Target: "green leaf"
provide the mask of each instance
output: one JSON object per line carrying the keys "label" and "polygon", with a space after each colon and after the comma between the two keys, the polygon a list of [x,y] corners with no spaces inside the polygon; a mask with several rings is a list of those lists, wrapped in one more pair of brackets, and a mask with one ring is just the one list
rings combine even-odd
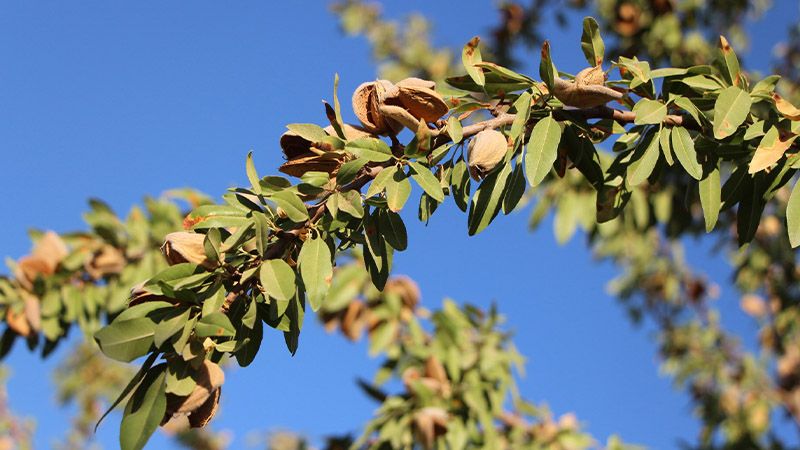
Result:
{"label": "green leaf", "polygon": [[541,58],[539,70],[541,79],[552,93],[553,90],[554,80],[558,73],[556,68],[552,61],[550,51],[550,44],[548,40],[545,40],[542,46],[541,53]]}
{"label": "green leaf", "polygon": [[159,355],[159,353],[155,352],[150,354],[141,367],[122,391],[99,419],[95,425],[94,430],[96,432],[98,427],[104,418],[124,399],[125,399],[132,390],[137,387]]}
{"label": "green leaf", "polygon": [[[658,162],[659,156],[659,137],[657,132],[650,136],[650,140],[646,144],[646,148],[639,158],[628,166],[627,171],[627,180],[630,186],[636,186],[640,184],[649,177]],[[639,152],[637,150],[634,155]]]}
{"label": "green leaf", "polygon": [[156,347],[159,347],[182,329],[189,318],[191,312],[189,308],[185,308],[182,314],[180,309],[176,309],[173,317],[162,321],[157,324],[154,330],[154,343]]}
{"label": "green leaf", "polygon": [[296,276],[294,270],[284,261],[280,259],[272,259],[263,262],[260,271],[260,281],[265,292],[271,297],[279,301],[287,302],[295,295],[296,287]]}
{"label": "green leaf", "polygon": [[723,87],[716,81],[712,78],[702,75],[696,75],[680,79],[680,82],[699,92],[711,91],[715,91],[720,89]]}
{"label": "green leaf", "polygon": [[341,111],[340,102],[338,96],[338,88],[340,79],[338,73],[334,74],[333,97],[334,120],[332,121],[332,125],[336,132],[338,137],[344,140],[346,139],[342,128],[344,123],[342,118]]}
{"label": "green leaf", "polygon": [[236,227],[240,226],[247,221],[246,216],[246,212],[236,207],[228,205],[203,205],[196,208],[187,216],[187,220],[194,224],[191,229],[199,229],[219,227],[227,227],[231,226]]}
{"label": "green leaf", "polygon": [[718,57],[716,64],[727,82],[735,86],[739,85],[740,65],[737,57],[735,53],[724,36],[719,36]]}
{"label": "green leaf", "polygon": [[462,63],[471,79],[479,86],[483,86],[485,83],[485,77],[482,70],[474,65],[482,61],[481,53],[478,47],[480,40],[478,36],[474,36],[463,48],[462,53]]}
{"label": "green leaf", "polygon": [[336,183],[341,186],[345,185],[353,181],[366,163],[368,163],[368,160],[363,158],[359,158],[347,162],[341,165],[336,176]]}
{"label": "green leaf", "polygon": [[518,204],[524,194],[526,187],[526,182],[522,164],[517,163],[508,180],[505,195],[504,194],[502,209],[505,215],[513,211]]}
{"label": "green leaf", "polygon": [[188,364],[180,358],[172,358],[167,364],[167,371],[165,384],[165,393],[180,396],[188,396],[194,389],[197,385],[197,382],[193,376],[195,374],[191,364]]}
{"label": "green leaf", "polygon": [[466,212],[468,207],[471,183],[466,163],[463,159],[460,159],[454,166],[450,175],[451,191],[454,200],[456,204],[461,211]]}
{"label": "green leaf", "polygon": [[659,101],[647,99],[642,99],[634,106],[633,111],[636,115],[634,123],[637,125],[654,124],[660,124],[665,118],[667,111],[666,105]]}
{"label": "green leaf", "polygon": [[107,356],[118,361],[129,362],[147,353],[153,343],[155,324],[151,319],[143,317],[125,320],[117,320],[96,332],[94,337],[102,352]]}
{"label": "green leaf", "polygon": [[463,133],[462,126],[456,115],[451,115],[447,120],[447,132],[450,137],[454,143],[459,143],[463,138]]}
{"label": "green leaf", "polygon": [[679,162],[689,175],[698,180],[702,178],[702,167],[697,161],[697,156],[694,143],[688,131],[682,127],[673,127],[671,135],[671,141],[673,150]]}
{"label": "green leaf", "polygon": [[713,127],[715,139],[723,139],[728,137],[735,133],[738,128],[746,119],[750,111],[752,101],[748,93],[737,87],[733,86],[722,90],[715,103]]}
{"label": "green leaf", "polygon": [[247,334],[241,346],[236,350],[234,354],[240,366],[245,367],[249,365],[254,359],[260,349],[263,336],[263,323],[259,320],[257,320],[252,329],[248,329]]}
{"label": "green leaf", "polygon": [[786,213],[788,234],[791,246],[796,249],[800,244],[800,186],[800,182],[797,182],[793,188],[788,201]]}
{"label": "green leaf", "polygon": [[716,224],[721,206],[721,186],[719,169],[715,168],[704,178],[699,183],[699,191],[702,209],[703,209],[706,231],[711,232]]}
{"label": "green leaf", "polygon": [[166,411],[166,397],[165,392],[166,364],[160,364],[149,371],[126,405],[120,428],[120,450],[139,450],[143,448],[153,433],[158,427]]}
{"label": "green leaf", "polygon": [[764,189],[764,173],[758,173],[749,180],[745,180],[744,191],[737,210],[737,225],[738,241],[740,246],[750,242],[754,237],[759,225],[762,213],[766,204],[763,197]]}
{"label": "green leaf", "polygon": [[306,239],[299,253],[298,260],[299,271],[305,287],[305,291],[310,304],[313,311],[317,311],[321,307],[331,283],[333,271],[331,259],[331,252],[327,244],[324,239],[318,237],[311,239]]}
{"label": "green leaf", "polygon": [[520,136],[524,133],[526,124],[530,115],[530,110],[532,97],[530,93],[526,91],[520,95],[518,99],[515,101],[514,106],[516,114],[509,133],[509,137],[515,142],[519,141]]}
{"label": "green leaf", "polygon": [[322,128],[314,124],[291,124],[286,126],[288,129],[309,142],[314,143],[324,141],[328,136]]}
{"label": "green leaf", "polygon": [[284,190],[272,194],[270,198],[284,211],[289,219],[295,222],[302,222],[309,219],[307,208],[299,197],[293,192],[289,190]]}
{"label": "green leaf", "polygon": [[228,317],[223,312],[214,312],[201,318],[195,326],[195,331],[198,337],[232,337],[236,335],[236,330]]}
{"label": "green leaf", "polygon": [[659,144],[661,151],[664,156],[665,160],[669,166],[672,166],[674,163],[670,142],[671,136],[671,128],[665,127],[660,130],[659,135]]}
{"label": "green leaf", "polygon": [[599,32],[599,26],[595,19],[591,17],[585,17],[583,20],[583,30],[581,38],[581,47],[588,64],[593,67],[602,64],[604,56],[605,47]]}
{"label": "green leaf", "polygon": [[395,167],[391,178],[387,178],[386,187],[387,202],[389,209],[395,212],[401,211],[411,193],[411,185],[407,178],[406,174],[400,169]]}
{"label": "green leaf", "polygon": [[439,202],[444,201],[444,194],[440,183],[430,170],[418,162],[414,161],[409,161],[409,164],[412,170],[411,176],[422,188],[426,193]]}
{"label": "green leaf", "polygon": [[396,213],[389,210],[384,210],[380,209],[378,218],[379,230],[388,244],[397,250],[402,251],[407,248],[407,231],[403,221],[399,214]]}
{"label": "green leaf", "polygon": [[[534,80],[522,74],[513,71],[507,68],[491,62],[480,62],[475,64],[475,66],[488,70],[489,77],[486,77],[487,86],[490,82],[490,76],[493,80],[500,80],[531,86],[535,84]],[[484,73],[485,77],[487,74],[485,71]]]}
{"label": "green leaf", "polygon": [[501,170],[492,172],[481,184],[476,191],[472,199],[468,216],[468,232],[470,236],[478,234],[489,225],[499,212],[506,184],[506,181],[511,171],[511,165],[506,163]]}
{"label": "green leaf", "polygon": [[394,174],[395,171],[393,167],[385,168],[380,171],[371,182],[366,194],[366,198],[372,197],[382,192],[385,188],[388,182]]}
{"label": "green leaf", "polygon": [[541,183],[546,176],[550,171],[556,159],[558,147],[561,137],[561,130],[560,126],[556,120],[549,116],[537,122],[533,129],[525,157],[525,170],[529,184],[534,187]]}
{"label": "green leaf", "polygon": [[673,103],[683,109],[690,114],[697,124],[702,125],[700,111],[697,107],[689,98],[683,97],[678,97]]}
{"label": "green leaf", "polygon": [[246,163],[246,171],[248,179],[252,187],[254,193],[258,194],[262,193],[261,189],[260,180],[258,176],[257,172],[255,168],[252,156],[253,152],[249,151],[247,156]]}
{"label": "green leaf", "polygon": [[366,137],[347,142],[345,150],[360,159],[373,162],[384,162],[393,157],[390,147],[383,140]]}
{"label": "green leaf", "polygon": [[390,273],[393,257],[393,249],[385,240],[379,229],[379,222],[375,214],[365,214],[364,219],[364,233],[365,237],[364,254],[365,265],[373,283],[377,289],[382,291]]}
{"label": "green leaf", "polygon": [[339,210],[348,214],[355,218],[362,218],[364,213],[362,199],[359,192],[355,190],[351,190],[343,193],[336,193],[341,196],[338,205]]}

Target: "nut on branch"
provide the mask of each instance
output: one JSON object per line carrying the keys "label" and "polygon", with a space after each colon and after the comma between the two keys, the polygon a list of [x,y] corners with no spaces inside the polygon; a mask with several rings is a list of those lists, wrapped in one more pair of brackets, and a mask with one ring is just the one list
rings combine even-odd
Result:
{"label": "nut on branch", "polygon": [[[314,143],[304,138],[292,131],[288,131],[280,137],[280,145],[287,162],[279,167],[279,171],[291,176],[300,177],[308,172],[315,171],[328,173],[331,177],[335,176],[346,157],[344,153],[332,150],[327,142]],[[364,137],[373,137],[372,133],[361,127],[345,124],[342,130],[347,140],[352,140]],[[331,125],[323,129],[329,136],[335,136],[335,131]]]}
{"label": "nut on branch", "polygon": [[416,132],[420,121],[427,123],[434,122],[449,112],[448,106],[441,95],[434,90],[435,86],[434,82],[417,78],[408,78],[394,84],[386,80],[362,83],[354,92],[352,100],[354,112],[366,130],[376,134],[398,134],[404,126]]}
{"label": "nut on branch", "polygon": [[618,100],[623,98],[623,94],[604,85],[606,77],[600,65],[584,69],[579,72],[573,81],[567,81],[558,77],[554,78],[553,95],[565,105],[580,108],[589,108],[603,105],[613,100]]}
{"label": "nut on branch", "polygon": [[507,137],[497,130],[490,129],[488,130],[483,130],[473,137],[468,146],[467,159],[470,176],[477,181],[481,180],[497,166],[504,157],[508,149]]}
{"label": "nut on branch", "polygon": [[161,423],[163,425],[175,418],[188,415],[190,426],[195,428],[202,427],[209,422],[216,412],[221,394],[221,387],[225,379],[224,373],[217,363],[205,360],[194,376],[197,385],[188,396],[179,396],[172,394],[167,394],[167,408]]}
{"label": "nut on branch", "polygon": [[161,248],[163,254],[170,265],[190,262],[202,266],[208,269],[212,269],[218,265],[218,261],[212,261],[207,258],[204,248],[204,243],[205,235],[196,233],[180,231],[171,233],[166,236],[165,241]]}

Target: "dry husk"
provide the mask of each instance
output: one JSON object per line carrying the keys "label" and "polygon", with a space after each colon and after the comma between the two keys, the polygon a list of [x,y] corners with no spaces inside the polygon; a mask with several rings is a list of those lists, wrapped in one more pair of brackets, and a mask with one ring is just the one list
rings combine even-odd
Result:
{"label": "dry husk", "polygon": [[173,265],[187,262],[197,264],[210,269],[216,267],[218,262],[209,260],[205,254],[204,245],[205,235],[196,233],[180,231],[171,233],[166,236],[165,241],[161,248],[162,252],[170,265]]}
{"label": "dry husk", "polygon": [[583,69],[583,70],[577,74],[574,81],[567,81],[557,77],[554,79],[553,95],[557,98],[565,105],[580,108],[589,108],[603,105],[613,100],[618,100],[622,98],[623,94],[615,90],[605,86],[605,75],[600,66]]}

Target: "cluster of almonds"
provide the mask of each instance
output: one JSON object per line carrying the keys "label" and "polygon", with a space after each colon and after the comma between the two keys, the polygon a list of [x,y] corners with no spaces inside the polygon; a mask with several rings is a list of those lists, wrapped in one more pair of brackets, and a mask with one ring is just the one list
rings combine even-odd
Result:
{"label": "cluster of almonds", "polygon": [[578,73],[573,81],[567,81],[558,77],[554,78],[553,95],[565,105],[580,108],[589,108],[603,105],[613,100],[618,100],[623,98],[623,94],[604,85],[607,77],[600,65],[594,67],[585,68]]}
{"label": "cluster of almonds", "polygon": [[6,322],[9,328],[21,336],[26,337],[38,332],[41,328],[40,301],[33,293],[33,286],[36,279],[40,277],[53,275],[59,265],[68,255],[67,247],[61,238],[54,232],[48,231],[39,239],[30,255],[20,257],[14,272],[15,278],[22,289],[19,291],[23,301],[22,311],[10,305],[6,311]]}
{"label": "cluster of almonds", "polygon": [[177,430],[189,428],[199,428],[205,426],[214,416],[218,408],[222,385],[225,378],[224,373],[218,364],[205,360],[193,376],[197,384],[188,395],[178,395],[171,393],[167,393],[167,407],[161,425],[171,430]]}
{"label": "cluster of almonds", "polygon": [[[280,137],[280,144],[287,162],[279,167],[279,171],[291,176],[299,177],[308,172],[314,171],[328,173],[332,178],[338,173],[339,167],[347,160],[347,154],[334,150],[328,142],[312,142],[289,130]],[[352,140],[364,137],[372,137],[373,135],[361,127],[345,124],[342,130],[347,140]],[[323,129],[330,136],[336,136],[335,130],[331,125]]]}
{"label": "cluster of almonds", "polygon": [[395,84],[385,80],[362,83],[354,92],[352,102],[354,112],[366,130],[374,134],[391,135],[397,134],[405,127],[415,132],[421,129],[427,129],[426,123],[435,122],[447,113],[449,109],[442,96],[435,91],[435,82],[416,78],[407,78]]}
{"label": "cluster of almonds", "polygon": [[[379,325],[385,321],[372,312],[372,308],[380,304],[381,298],[366,302],[355,298],[343,310],[322,312],[320,317],[327,332],[332,332],[338,328],[350,341],[358,341],[366,328],[370,336]],[[408,277],[402,276],[396,276],[387,280],[382,295],[393,294],[399,296],[403,304],[399,319],[405,323],[414,315],[420,300],[420,290],[416,283]]]}
{"label": "cluster of almonds", "polygon": [[[34,293],[34,284],[37,279],[54,275],[59,266],[67,257],[69,253],[67,246],[60,236],[54,232],[48,231],[41,236],[30,254],[20,258],[14,271],[14,278],[21,288],[19,292],[24,304],[22,312],[10,306],[6,313],[6,321],[9,327],[20,336],[27,337],[39,331],[41,327],[40,306],[38,297]],[[99,280],[108,275],[119,274],[124,268],[127,261],[122,251],[108,244],[98,244],[93,241],[89,240],[84,248],[78,250],[89,255],[82,264],[85,271],[93,280]]]}
{"label": "cluster of almonds", "polygon": [[431,449],[435,448],[436,439],[446,434],[449,420],[449,415],[442,407],[429,406],[416,411],[413,416],[413,422],[415,434],[425,449]]}
{"label": "cluster of almonds", "polygon": [[[345,139],[349,140],[380,135],[395,135],[405,127],[415,132],[428,129],[426,124],[435,122],[447,113],[449,109],[442,96],[435,91],[435,82],[416,78],[408,78],[394,84],[384,79],[361,84],[355,91],[352,98],[353,109],[361,124],[360,126],[345,124],[342,129]],[[314,171],[325,172],[333,177],[348,157],[345,153],[335,150],[329,142],[312,142],[292,131],[288,131],[281,136],[280,144],[287,162],[278,169],[287,175],[299,177],[308,172]],[[336,136],[335,130],[331,125],[324,129],[328,136]]]}

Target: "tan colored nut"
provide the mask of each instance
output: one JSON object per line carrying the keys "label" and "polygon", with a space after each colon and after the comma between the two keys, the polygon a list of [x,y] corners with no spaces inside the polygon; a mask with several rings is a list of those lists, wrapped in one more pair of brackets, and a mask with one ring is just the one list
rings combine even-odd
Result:
{"label": "tan colored nut", "polygon": [[497,166],[502,160],[507,152],[508,146],[507,139],[501,132],[494,130],[482,130],[469,142],[467,157],[470,176],[477,181],[481,180]]}
{"label": "tan colored nut", "polygon": [[426,376],[435,379],[441,383],[449,383],[445,368],[439,359],[434,356],[430,356],[426,361],[425,368],[425,372]]}
{"label": "tan colored nut", "polygon": [[[575,81],[567,81],[557,77],[554,79],[553,95],[561,101],[564,105],[581,108],[589,108],[603,105],[613,100],[618,100],[622,98],[623,94],[604,85],[604,75],[601,68],[598,67],[585,69],[578,74],[580,78],[576,77]],[[602,73],[603,82],[599,82]]]}
{"label": "tan colored nut", "polygon": [[399,89],[406,88],[424,88],[434,90],[436,85],[435,81],[421,79],[414,77],[409,77],[398,82],[396,85]]}
{"label": "tan colored nut", "polygon": [[91,259],[86,262],[84,266],[86,271],[93,279],[97,280],[106,275],[118,274],[124,269],[126,262],[125,255],[118,249],[109,245],[104,245],[101,249],[95,252]]}
{"label": "tan colored nut", "polygon": [[380,107],[387,99],[392,98],[395,94],[396,87],[387,81],[383,80],[376,82],[370,82],[362,83],[355,91],[352,98],[352,103],[353,109],[357,117],[367,131],[376,134],[395,134],[403,128],[397,123],[384,117],[380,111]]}
{"label": "tan colored nut", "polygon": [[[191,415],[199,411],[197,418],[203,418],[206,414],[211,413],[207,418],[209,421],[216,408],[222,384],[224,384],[224,373],[220,367],[215,363],[205,360],[195,375],[196,386],[188,396],[177,396],[173,394],[167,394],[167,408],[161,423],[163,425],[175,417],[183,415],[190,415],[190,423],[192,423]],[[207,419],[203,424],[207,423]]]}
{"label": "tan colored nut", "polygon": [[288,161],[279,167],[279,171],[288,175],[300,178],[306,173],[314,171],[321,172],[325,172],[332,176],[336,175],[344,160],[344,155],[334,152],[330,152],[320,155],[310,153],[305,156],[299,157]]}
{"label": "tan colored nut", "polygon": [[379,109],[381,113],[386,119],[399,124],[415,132],[417,131],[420,126],[420,121],[407,110],[400,106],[384,104],[379,106]]}
{"label": "tan colored nut", "polygon": [[300,136],[296,133],[290,130],[282,134],[280,138],[280,145],[287,160],[291,160],[305,155],[311,152],[310,148],[311,146],[311,142]]}
{"label": "tan colored nut", "polygon": [[639,6],[629,1],[626,1],[618,4],[616,12],[616,20],[614,23],[614,28],[618,33],[624,37],[628,37],[637,33],[641,28],[641,19],[642,11]]}
{"label": "tan colored nut", "polygon": [[32,333],[32,329],[28,321],[24,312],[15,312],[10,306],[6,311],[5,321],[10,329],[22,337],[29,337]]}
{"label": "tan colored nut", "polygon": [[68,250],[65,244],[58,234],[48,231],[39,239],[30,255],[20,258],[15,273],[15,277],[22,286],[27,290],[31,290],[33,286],[33,282],[40,276],[46,276],[51,275],[55,272],[58,265],[68,254]]}
{"label": "tan colored nut", "polygon": [[40,239],[37,243],[32,253],[32,256],[45,262],[50,269],[50,272],[53,273],[58,265],[68,254],[68,250],[65,244],[59,235],[51,231],[47,231]]}
{"label": "tan colored nut", "polygon": [[341,327],[343,334],[352,341],[360,339],[366,324],[364,314],[366,307],[362,301],[358,300],[353,300],[347,307],[342,322]]}
{"label": "tan colored nut", "polygon": [[433,449],[437,438],[443,435],[447,432],[449,417],[447,413],[444,409],[437,407],[425,407],[415,413],[413,419],[414,426],[420,441],[425,449]]}
{"label": "tan colored nut", "polygon": [[743,311],[752,317],[762,317],[767,314],[768,310],[767,303],[760,296],[752,294],[745,294],[740,301],[740,306]]}
{"label": "tan colored nut", "polygon": [[215,267],[219,262],[212,261],[207,258],[204,249],[204,243],[205,235],[197,233],[187,232],[174,232],[167,235],[163,244],[161,250],[170,265],[173,265],[187,262],[197,264],[210,269]]}
{"label": "tan colored nut", "polygon": [[212,395],[198,408],[193,411],[189,414],[189,423],[192,428],[202,428],[213,418],[217,411],[221,395],[221,387],[216,389]]}
{"label": "tan colored nut", "polygon": [[603,71],[602,66],[598,65],[598,66],[586,68],[580,71],[575,77],[575,83],[581,85],[604,85],[607,78],[606,73]]}
{"label": "tan colored nut", "polygon": [[24,315],[33,332],[37,332],[41,330],[41,312],[39,299],[34,295],[24,291],[21,292],[24,302]]}
{"label": "tan colored nut", "polygon": [[405,307],[409,308],[413,311],[419,303],[421,296],[420,290],[417,284],[410,278],[406,276],[396,276],[389,279],[386,283],[384,290],[385,293],[395,293],[400,297]]}
{"label": "tan colored nut", "polygon": [[399,98],[402,105],[413,116],[426,122],[435,122],[447,113],[449,109],[442,96],[430,88],[413,86],[399,87]]}

